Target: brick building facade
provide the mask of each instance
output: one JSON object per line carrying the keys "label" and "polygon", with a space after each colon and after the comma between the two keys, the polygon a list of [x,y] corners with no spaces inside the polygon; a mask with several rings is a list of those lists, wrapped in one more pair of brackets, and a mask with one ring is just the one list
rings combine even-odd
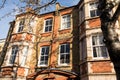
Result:
{"label": "brick building facade", "polygon": [[5,39],[0,39],[0,54],[1,52],[5,42]]}
{"label": "brick building facade", "polygon": [[[97,10],[97,6],[98,2],[95,0],[80,0],[80,1],[77,5],[69,7],[63,7],[58,3],[56,3],[56,9],[55,11],[42,14],[37,14],[33,11],[29,10],[24,13],[17,15],[15,21],[11,22],[11,25],[7,39],[8,44],[6,49],[4,53],[5,55],[4,60],[1,67],[1,72],[0,79],[3,80],[9,79],[9,80],[13,79],[14,80],[47,80],[116,80],[115,75],[115,73],[112,62],[110,61],[108,53],[102,39],[103,39],[102,32],[100,28],[100,24],[99,13]],[[120,33],[118,23],[117,22],[116,25],[116,31]]]}

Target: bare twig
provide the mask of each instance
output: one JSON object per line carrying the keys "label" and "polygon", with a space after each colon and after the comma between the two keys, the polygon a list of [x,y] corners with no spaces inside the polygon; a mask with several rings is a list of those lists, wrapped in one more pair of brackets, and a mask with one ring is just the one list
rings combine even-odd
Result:
{"label": "bare twig", "polygon": [[6,0],[4,0],[2,6],[1,4],[0,9],[4,7]]}

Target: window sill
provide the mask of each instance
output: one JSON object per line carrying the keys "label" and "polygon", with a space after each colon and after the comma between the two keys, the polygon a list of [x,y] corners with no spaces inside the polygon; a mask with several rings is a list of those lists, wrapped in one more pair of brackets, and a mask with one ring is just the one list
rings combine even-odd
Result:
{"label": "window sill", "polygon": [[16,66],[18,65],[11,64],[7,64],[7,66]]}
{"label": "window sill", "polygon": [[90,60],[87,61],[109,61],[110,60],[109,56],[108,58],[98,57],[100,58],[93,58]]}
{"label": "window sill", "polygon": [[99,16],[95,16],[93,17],[89,17],[85,18],[85,20],[89,20],[99,18]]}
{"label": "window sill", "polygon": [[70,28],[59,29],[59,31],[70,30],[72,28],[68,27]]}
{"label": "window sill", "polygon": [[70,64],[60,64],[56,66],[57,68],[64,67],[70,67]]}
{"label": "window sill", "polygon": [[49,31],[47,32],[43,32],[39,34],[42,34],[52,33],[52,31]]}
{"label": "window sill", "polygon": [[44,68],[49,66],[47,65],[39,65],[36,67],[40,68]]}
{"label": "window sill", "polygon": [[19,66],[25,68],[29,68],[31,67],[24,65]]}

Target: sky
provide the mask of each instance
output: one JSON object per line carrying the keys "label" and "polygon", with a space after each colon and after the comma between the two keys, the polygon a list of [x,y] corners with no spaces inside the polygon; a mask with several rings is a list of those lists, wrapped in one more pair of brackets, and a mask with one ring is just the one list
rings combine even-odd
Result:
{"label": "sky", "polygon": [[[19,6],[20,7],[21,7],[26,4],[19,4],[21,3],[17,0],[6,0],[6,2],[3,8],[0,8],[0,39],[2,39],[6,38],[10,25],[8,24],[11,22],[14,20],[15,20],[15,15],[19,14]],[[69,6],[67,7],[74,5],[75,5],[81,0],[57,0],[57,2],[58,2],[63,6]],[[55,9],[55,6],[51,6],[47,9],[45,10],[48,12]],[[2,3],[3,0],[0,1],[0,5],[1,7]],[[18,11],[15,12],[14,10],[18,10]]]}

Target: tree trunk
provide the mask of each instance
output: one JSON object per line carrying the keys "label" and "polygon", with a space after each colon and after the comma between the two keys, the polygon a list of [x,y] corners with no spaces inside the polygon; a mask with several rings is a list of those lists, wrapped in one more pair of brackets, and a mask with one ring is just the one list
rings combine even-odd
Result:
{"label": "tree trunk", "polygon": [[[110,58],[113,63],[116,74],[116,76],[117,80],[120,80],[120,43],[118,34],[115,32],[115,24],[119,16],[120,12],[120,4],[117,3],[115,4],[118,4],[118,7],[116,11],[112,17],[110,13],[110,12],[114,6],[114,4],[113,6],[111,2],[111,4],[106,4],[107,0],[99,0],[100,3],[98,9],[99,9],[101,13],[100,17],[101,21],[101,28],[103,33],[104,39],[105,40],[103,40],[108,50]],[[120,1],[120,0],[117,0],[119,1]]]}

